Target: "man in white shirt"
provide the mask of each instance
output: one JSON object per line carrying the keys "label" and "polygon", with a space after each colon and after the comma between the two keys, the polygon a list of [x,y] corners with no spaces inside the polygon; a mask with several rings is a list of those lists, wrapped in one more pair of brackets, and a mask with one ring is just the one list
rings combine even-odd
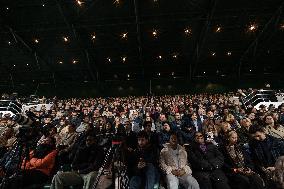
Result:
{"label": "man in white shirt", "polygon": [[162,169],[166,175],[166,179],[167,187],[170,189],[177,189],[179,188],[179,184],[183,185],[185,189],[199,189],[199,185],[195,178],[191,175],[192,172],[190,167],[188,166],[187,157],[187,153],[183,147],[178,144],[177,135],[173,132],[170,137],[170,143],[165,145],[167,146],[166,147],[162,149],[161,153],[160,154],[160,165]]}

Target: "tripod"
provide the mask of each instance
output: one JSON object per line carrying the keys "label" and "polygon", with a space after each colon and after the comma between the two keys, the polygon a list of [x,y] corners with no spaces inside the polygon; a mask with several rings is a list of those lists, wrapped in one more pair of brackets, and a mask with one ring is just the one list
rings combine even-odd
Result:
{"label": "tripod", "polygon": [[[18,138],[11,151],[6,154],[1,160],[1,166],[3,166],[6,171],[4,178],[2,180],[0,187],[0,189],[4,189],[8,187],[9,185],[9,181],[12,177],[15,178],[19,176],[20,176],[21,170],[21,166],[24,159],[27,160],[29,159],[29,149],[30,149],[28,141],[25,146],[22,138]],[[24,170],[25,168],[25,163],[24,165]],[[13,170],[13,172],[10,171]],[[24,153],[24,157],[23,155]]]}
{"label": "tripod", "polygon": [[112,171],[112,185],[116,186],[114,188],[120,189],[124,189],[127,188],[128,184],[128,178],[126,174],[126,169],[123,163],[123,156],[122,152],[121,142],[114,142],[113,140],[112,145],[107,152],[106,156],[101,167],[98,172],[98,174],[94,183],[92,187],[92,189],[96,189],[96,187],[97,187],[101,177],[103,174],[106,168],[109,164],[111,161]]}

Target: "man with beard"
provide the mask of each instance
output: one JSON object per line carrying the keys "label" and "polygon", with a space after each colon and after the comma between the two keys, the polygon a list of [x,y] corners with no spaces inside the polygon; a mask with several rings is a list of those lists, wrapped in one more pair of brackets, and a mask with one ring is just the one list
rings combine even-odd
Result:
{"label": "man with beard", "polygon": [[129,187],[131,189],[140,189],[143,184],[143,188],[148,189],[153,189],[157,185],[159,181],[158,166],[158,155],[151,144],[149,142],[149,138],[148,134],[144,131],[140,131],[137,136],[138,140],[138,148],[134,151],[131,153],[127,154],[127,162],[128,172],[130,180]]}
{"label": "man with beard", "polygon": [[64,187],[73,186],[83,185],[82,189],[90,189],[94,183],[95,179],[97,175],[97,172],[101,166],[104,159],[104,154],[103,149],[99,146],[97,145],[95,136],[91,135],[89,135],[88,137],[87,135],[85,146],[80,149],[79,149],[74,158],[72,165],[73,171],[67,172],[59,172],[54,176],[52,180],[51,189],[63,189]]}

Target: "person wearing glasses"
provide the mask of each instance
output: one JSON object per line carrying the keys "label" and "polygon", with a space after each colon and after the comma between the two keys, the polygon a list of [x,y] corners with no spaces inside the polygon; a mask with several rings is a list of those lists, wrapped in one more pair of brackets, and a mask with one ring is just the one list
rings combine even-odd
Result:
{"label": "person wearing glasses", "polygon": [[224,163],[224,158],[221,152],[217,148],[216,146],[211,143],[205,142],[204,135],[200,132],[196,132],[194,135],[194,141],[189,149],[188,155],[190,164],[192,165],[193,175],[199,183],[200,189],[230,189],[230,186],[228,184],[228,180],[226,176],[222,170]]}

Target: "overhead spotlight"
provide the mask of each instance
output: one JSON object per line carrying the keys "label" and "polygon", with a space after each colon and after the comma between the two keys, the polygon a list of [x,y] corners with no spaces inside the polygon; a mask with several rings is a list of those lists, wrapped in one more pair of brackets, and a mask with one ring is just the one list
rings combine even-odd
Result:
{"label": "overhead spotlight", "polygon": [[249,71],[250,72],[252,72],[251,68]]}
{"label": "overhead spotlight", "polygon": [[127,57],[125,56],[120,58],[122,58],[123,63],[126,62]]}
{"label": "overhead spotlight", "polygon": [[82,4],[84,3],[80,0],[76,0],[77,4],[80,6],[84,5]]}
{"label": "overhead spotlight", "polygon": [[215,31],[217,33],[221,32],[222,28],[219,26],[218,26]]}
{"label": "overhead spotlight", "polygon": [[96,36],[94,32],[91,36],[91,40],[95,40],[96,38]]}
{"label": "overhead spotlight", "polygon": [[121,1],[119,0],[114,0],[114,4],[117,6],[119,6],[121,3]]}
{"label": "overhead spotlight", "polygon": [[73,64],[77,64],[79,62],[77,60],[73,60],[72,62]]}
{"label": "overhead spotlight", "polygon": [[57,63],[62,64],[63,64],[63,61],[60,61]]}
{"label": "overhead spotlight", "polygon": [[190,28],[186,28],[184,31],[185,35],[189,36],[190,34],[191,36],[191,29]]}
{"label": "overhead spotlight", "polygon": [[129,33],[126,32],[124,33],[122,33],[121,36],[122,39],[127,39],[127,34]]}
{"label": "overhead spotlight", "polygon": [[6,10],[9,10],[9,7],[6,7]]}
{"label": "overhead spotlight", "polygon": [[69,38],[65,36],[63,38],[64,43],[65,42],[69,42]]}
{"label": "overhead spotlight", "polygon": [[34,39],[34,43],[38,44],[39,43],[39,39]]}
{"label": "overhead spotlight", "polygon": [[211,52],[211,56],[216,56],[216,52]]}
{"label": "overhead spotlight", "polygon": [[206,74],[205,70],[203,73],[204,74]]}
{"label": "overhead spotlight", "polygon": [[107,59],[108,62],[111,62],[111,58],[109,56]]}
{"label": "overhead spotlight", "polygon": [[160,55],[156,58],[161,59],[162,59],[162,56]]}
{"label": "overhead spotlight", "polygon": [[280,29],[283,30],[284,30],[284,23],[280,25]]}
{"label": "overhead spotlight", "polygon": [[154,3],[157,3],[159,1],[157,0],[153,0]]}
{"label": "overhead spotlight", "polygon": [[29,66],[28,62],[26,65]]}
{"label": "overhead spotlight", "polygon": [[157,37],[158,35],[158,30],[154,29],[152,32],[153,37]]}
{"label": "overhead spotlight", "polygon": [[45,4],[43,2],[42,7],[45,7]]}
{"label": "overhead spotlight", "polygon": [[171,74],[173,77],[175,73],[173,72]]}
{"label": "overhead spotlight", "polygon": [[159,76],[162,74],[160,73],[156,74]]}
{"label": "overhead spotlight", "polygon": [[229,56],[231,56],[232,52],[230,51],[228,51],[227,54]]}
{"label": "overhead spotlight", "polygon": [[15,63],[13,66],[16,67]]}
{"label": "overhead spotlight", "polygon": [[130,76],[130,74],[127,74],[128,79]]}
{"label": "overhead spotlight", "polygon": [[178,53],[173,53],[172,56],[172,58],[177,59],[178,57]]}
{"label": "overhead spotlight", "polygon": [[13,44],[9,41],[7,42],[9,46],[10,45]]}
{"label": "overhead spotlight", "polygon": [[251,32],[253,32],[257,30],[257,25],[255,24],[251,24],[250,26],[249,24],[248,30]]}

